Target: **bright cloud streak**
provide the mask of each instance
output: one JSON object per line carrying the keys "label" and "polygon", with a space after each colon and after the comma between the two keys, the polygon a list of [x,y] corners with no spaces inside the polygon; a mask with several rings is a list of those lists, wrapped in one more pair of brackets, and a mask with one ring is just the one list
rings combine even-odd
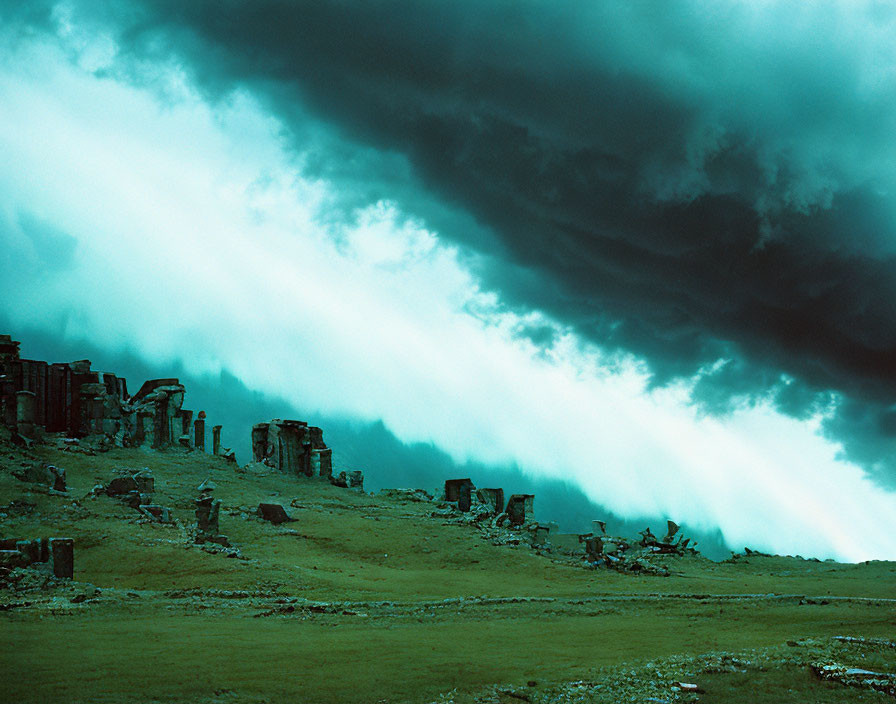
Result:
{"label": "bright cloud streak", "polygon": [[[858,467],[837,459],[838,447],[819,437],[817,420],[803,423],[758,405],[722,419],[698,415],[679,388],[650,391],[635,359],[611,365],[601,350],[565,332],[546,355],[512,332],[525,320],[502,310],[495,295],[481,290],[457,251],[386,201],[357,213],[353,224],[333,225],[325,210],[336,185],[302,178],[296,157],[283,145],[279,127],[248,94],[233,95],[227,105],[210,105],[186,87],[175,70],[160,77],[180,94],[173,102],[160,101],[158,93],[94,75],[52,45],[26,42],[4,62],[0,75],[0,236],[9,260],[22,263],[2,275],[3,311],[11,320],[115,348],[129,348],[154,361],[180,359],[191,373],[230,371],[250,387],[326,413],[381,421],[403,441],[431,441],[458,460],[516,464],[533,475],[571,478],[594,499],[622,515],[662,514],[706,528],[720,527],[731,544],[855,560],[896,557],[896,497],[870,482]],[[34,223],[77,241],[70,261],[48,262],[32,232]],[[91,70],[115,54],[82,45]]]}

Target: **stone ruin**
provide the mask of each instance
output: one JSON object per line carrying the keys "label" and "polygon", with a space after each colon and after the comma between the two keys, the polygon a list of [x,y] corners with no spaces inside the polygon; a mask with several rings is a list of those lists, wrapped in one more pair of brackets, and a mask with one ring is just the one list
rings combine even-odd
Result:
{"label": "stone ruin", "polygon": [[470,478],[446,479],[444,487],[444,501],[456,504],[458,510],[464,513],[474,512],[482,516],[497,516],[496,523],[500,525],[506,522],[514,529],[532,521],[534,513],[534,494],[514,494],[504,505],[504,491],[500,488],[489,488],[477,489]]}
{"label": "stone ruin", "polygon": [[[128,395],[126,380],[110,373],[92,370],[90,360],[49,364],[44,361],[21,359],[19,352],[20,344],[8,335],[0,335],[0,422],[13,432],[13,440],[27,445],[47,433],[64,434],[68,449],[76,449],[83,443],[92,449],[104,450],[113,447],[146,447],[160,449],[180,446],[205,451],[205,413],[200,411],[194,422],[192,410],[183,409],[185,389],[177,378],[148,380],[133,396]],[[215,454],[235,463],[235,456],[231,450],[220,446],[220,426],[214,426]]]}
{"label": "stone ruin", "polygon": [[487,506],[490,511],[496,514],[500,514],[503,510],[505,506],[503,489],[499,488],[484,488],[476,490],[476,497],[483,505]]}
{"label": "stone ruin", "polygon": [[510,524],[514,526],[520,526],[533,518],[534,510],[534,495],[530,494],[517,494],[511,496],[508,501],[505,511],[508,517]]}
{"label": "stone ruin", "polygon": [[9,539],[0,539],[0,569],[8,570],[18,567],[27,567],[44,568],[52,571],[53,575],[60,578],[73,579],[74,571],[74,540],[70,538],[42,538],[29,540]]}
{"label": "stone ruin", "polygon": [[215,543],[224,547],[231,547],[227,536],[220,534],[219,517],[222,501],[214,499],[212,495],[215,486],[212,482],[207,480],[199,486],[200,495],[195,501],[197,521],[194,536],[194,543]]}
{"label": "stone ruin", "polygon": [[345,488],[354,488],[363,489],[363,473],[359,470],[343,472],[333,476],[332,451],[324,442],[321,428],[308,425],[305,421],[275,419],[271,421],[254,425],[252,431],[252,454],[255,461],[289,475],[313,477],[330,481],[333,485]]}
{"label": "stone ruin", "polygon": [[555,535],[550,530],[541,546],[559,547],[560,551],[572,555],[584,552],[583,559],[593,566],[602,565],[618,571],[639,572],[661,575],[668,575],[668,569],[661,564],[653,564],[649,558],[659,555],[673,555],[696,554],[695,543],[678,535],[680,528],[674,521],[668,520],[666,535],[659,541],[649,527],[640,532],[640,540],[636,541],[607,534],[605,521],[593,521],[593,532],[577,535],[578,541],[581,545],[580,550],[573,549],[565,539],[571,537],[561,534]]}

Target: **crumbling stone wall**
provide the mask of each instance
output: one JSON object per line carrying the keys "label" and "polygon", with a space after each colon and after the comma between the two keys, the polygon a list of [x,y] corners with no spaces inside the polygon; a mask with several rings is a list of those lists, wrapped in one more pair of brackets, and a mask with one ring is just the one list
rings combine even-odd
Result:
{"label": "crumbling stone wall", "polygon": [[[252,437],[253,458],[287,474],[314,476],[312,457],[314,449],[322,450],[327,449],[322,440],[322,433],[319,428],[310,427],[304,421],[275,419],[267,423],[260,423],[253,426]],[[321,459],[318,454],[317,471],[320,477]],[[328,473],[332,475],[332,466],[324,461]]]}
{"label": "crumbling stone wall", "polygon": [[[88,438],[98,447],[124,446],[129,447],[143,446],[160,449],[176,445],[204,450],[204,413],[200,412],[197,427],[193,428],[193,411],[183,408],[185,389],[176,377],[146,381],[135,395],[129,397],[125,380],[110,373],[93,371],[89,360],[52,364],[42,361],[20,359],[19,343],[7,335],[0,335],[0,422],[25,439],[39,438],[43,433],[63,433],[72,438]],[[232,451],[222,448],[220,454],[229,460],[236,461]]]}
{"label": "crumbling stone wall", "polygon": [[517,494],[511,496],[508,501],[505,511],[509,519],[510,525],[522,525],[528,520],[532,520],[534,505],[534,495],[528,494]]}

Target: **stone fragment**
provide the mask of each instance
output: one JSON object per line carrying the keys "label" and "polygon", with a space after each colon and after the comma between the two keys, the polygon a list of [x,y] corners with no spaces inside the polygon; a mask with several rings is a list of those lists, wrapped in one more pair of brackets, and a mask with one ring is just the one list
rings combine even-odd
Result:
{"label": "stone fragment", "polygon": [[216,425],[212,427],[212,446],[213,444],[212,453],[213,455],[218,456],[221,454],[221,435],[222,425]]}
{"label": "stone fragment", "polygon": [[35,402],[36,394],[31,391],[24,390],[16,392],[16,428],[18,433],[24,437],[31,439],[34,438],[35,430]]}
{"label": "stone fragment", "polygon": [[53,484],[52,488],[56,491],[61,492],[66,492],[67,490],[65,469],[51,465],[47,468],[53,476]]}
{"label": "stone fragment", "polygon": [[195,543],[211,542],[227,547],[231,546],[227,537],[219,534],[219,517],[221,501],[213,499],[209,493],[204,493],[195,501],[197,522],[195,537]]}
{"label": "stone fragment", "polygon": [[28,566],[29,562],[26,556],[18,550],[14,549],[0,549],[0,568],[5,568],[10,569],[18,567],[24,567]]}
{"label": "stone fragment", "polygon": [[667,533],[664,537],[663,540],[664,543],[671,543],[675,535],[679,530],[680,526],[674,522],[668,519],[667,524]]}
{"label": "stone fragment", "polygon": [[492,513],[497,514],[503,512],[505,506],[503,489],[499,488],[485,488],[476,490],[476,495],[481,503],[485,504]]}
{"label": "stone fragment", "polygon": [[135,473],[133,476],[136,484],[137,491],[141,493],[150,494],[154,492],[154,477],[148,469],[144,469]]}
{"label": "stone fragment", "polygon": [[70,538],[51,538],[49,542],[49,546],[52,559],[53,572],[56,577],[72,579],[73,575],[74,547],[74,541]]}
{"label": "stone fragment", "polygon": [[549,541],[550,528],[547,525],[539,524],[534,525],[533,538],[533,545],[538,546],[545,546]]}
{"label": "stone fragment", "polygon": [[510,524],[518,526],[533,518],[534,495],[528,494],[518,494],[512,495],[508,501],[505,511],[509,519]]}
{"label": "stone fragment", "polygon": [[205,419],[206,415],[204,411],[200,411],[197,418],[194,422],[194,445],[196,449],[205,452]]}
{"label": "stone fragment", "polygon": [[475,488],[472,482],[469,478],[464,478],[460,479],[450,479],[445,482],[445,501],[455,502],[459,500],[460,492],[462,486],[467,485],[472,489]]}
{"label": "stone fragment", "polygon": [[111,497],[124,495],[137,490],[137,481],[133,475],[114,477],[105,487],[105,493]]}
{"label": "stone fragment", "polygon": [[142,504],[138,506],[138,510],[153,522],[164,523],[171,523],[172,521],[169,508],[163,506],[151,504]]}
{"label": "stone fragment", "polygon": [[257,510],[257,515],[264,520],[271,522],[275,524],[279,524],[293,520],[287,513],[282,505],[269,503],[260,503]]}
{"label": "stone fragment", "polygon": [[472,501],[472,490],[473,486],[471,482],[462,484],[458,487],[458,509],[462,512],[470,512]]}
{"label": "stone fragment", "polygon": [[312,476],[320,477],[328,480],[332,475],[332,450],[329,448],[324,448],[318,449],[316,448],[311,450],[312,456]]}
{"label": "stone fragment", "polygon": [[360,470],[355,470],[348,473],[348,488],[354,488],[363,489],[363,480],[364,482],[363,472]]}
{"label": "stone fragment", "polygon": [[16,549],[25,557],[27,564],[31,564],[41,562],[42,553],[41,548],[41,542],[40,538],[35,540],[21,540],[16,542]]}

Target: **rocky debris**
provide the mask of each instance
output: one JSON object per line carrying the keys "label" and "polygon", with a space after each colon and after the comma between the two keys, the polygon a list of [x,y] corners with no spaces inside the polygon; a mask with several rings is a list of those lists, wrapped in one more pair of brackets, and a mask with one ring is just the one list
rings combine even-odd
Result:
{"label": "rocky debris", "polygon": [[811,668],[813,672],[819,679],[837,682],[845,686],[872,690],[896,697],[896,674],[876,672],[860,668],[851,667],[838,663],[831,663],[827,664],[813,664]]}
{"label": "rocky debris", "polygon": [[342,471],[337,475],[330,478],[330,483],[335,486],[342,488],[356,488],[363,491],[363,473],[360,469],[348,472]]}
{"label": "rocky debris", "polygon": [[430,503],[433,499],[433,495],[422,489],[413,489],[400,488],[396,489],[383,489],[377,492],[378,496],[386,497],[396,499],[401,501]]}
{"label": "rocky debris", "polygon": [[139,510],[141,506],[151,505],[154,488],[154,478],[148,467],[140,470],[128,469],[118,470],[115,477],[106,485],[96,485],[91,493],[95,496],[104,495],[118,499],[130,507]]}
{"label": "rocky debris", "polygon": [[38,462],[24,463],[21,469],[13,472],[13,476],[21,481],[40,484],[45,486],[55,492],[62,493],[67,492],[65,469],[52,465],[42,464]]}
{"label": "rocky debris", "polygon": [[495,515],[502,513],[505,505],[504,500],[504,493],[502,488],[483,488],[476,490],[476,496],[480,502],[490,510]]}
{"label": "rocky debris", "polygon": [[287,513],[283,505],[270,503],[260,503],[257,510],[257,515],[264,520],[268,521],[277,525],[294,520]]}
{"label": "rocky debris", "polygon": [[73,578],[74,541],[70,538],[45,538],[25,540],[14,539],[0,539],[0,572],[20,568],[33,567],[38,568],[47,567],[55,577],[69,579]]}
{"label": "rocky debris", "polygon": [[173,523],[170,509],[160,505],[150,504],[138,505],[138,510],[151,522],[167,524]]}

